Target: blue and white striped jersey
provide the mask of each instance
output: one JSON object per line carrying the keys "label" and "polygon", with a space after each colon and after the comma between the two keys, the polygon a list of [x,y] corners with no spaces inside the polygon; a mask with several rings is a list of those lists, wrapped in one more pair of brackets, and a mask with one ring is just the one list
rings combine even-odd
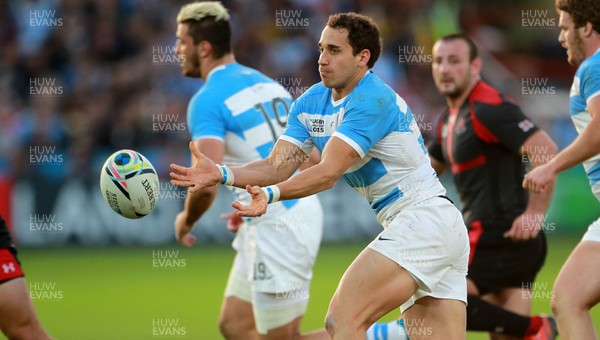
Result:
{"label": "blue and white striped jersey", "polygon": [[[591,116],[587,106],[591,99],[600,95],[600,48],[590,57],[583,61],[577,70],[574,79],[570,92],[570,116],[579,134],[584,130],[591,120]],[[600,154],[599,154],[582,163],[587,174],[594,195],[600,200]]]}
{"label": "blue and white striped jersey", "polygon": [[370,70],[360,81],[351,93],[338,101],[332,100],[332,90],[319,83],[313,86],[292,104],[287,128],[281,139],[293,143],[309,154],[315,146],[321,151],[332,136],[342,139],[363,158],[345,172],[344,177],[346,182],[365,197],[376,214],[378,222],[384,226],[404,207],[418,203],[430,197],[445,194],[445,190],[439,181],[432,167],[419,130],[410,109],[402,98]]}
{"label": "blue and white striped jersey", "polygon": [[[187,123],[192,139],[209,138],[219,139],[225,143],[225,149],[224,164],[235,166],[242,165],[255,160],[266,158],[284,129],[292,99],[291,95],[277,82],[256,70],[237,63],[231,63],[214,68],[208,75],[206,81],[197,93],[191,99],[188,108]],[[239,201],[249,202],[249,195],[244,189],[234,188]],[[296,199],[282,202],[288,208],[295,204]]]}

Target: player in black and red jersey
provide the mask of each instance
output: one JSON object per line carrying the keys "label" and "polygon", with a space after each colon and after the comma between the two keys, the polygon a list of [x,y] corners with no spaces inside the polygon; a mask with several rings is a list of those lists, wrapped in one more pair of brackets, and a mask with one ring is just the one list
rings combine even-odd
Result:
{"label": "player in black and red jersey", "polygon": [[463,216],[468,227],[471,248],[469,257],[467,330],[490,331],[492,338],[530,338],[541,339],[554,338],[556,326],[552,317],[530,316],[532,294],[528,294],[546,257],[545,214],[551,199],[552,190],[530,194],[522,187],[527,161],[534,168],[551,160],[557,152],[557,147],[549,136],[522,113],[519,107],[490,85],[481,80],[480,73],[482,66],[475,44],[465,35],[455,34],[438,39],[433,48],[432,72],[437,89],[447,100],[448,108],[442,115],[438,124],[436,137],[429,145],[430,158],[438,175],[450,169],[461,200]]}
{"label": "player in black and red jersey", "polygon": [[36,315],[25,281],[23,271],[17,258],[17,251],[13,244],[9,231],[3,218],[0,215],[0,330],[10,339],[36,340],[41,339],[51,339],[41,325]]}

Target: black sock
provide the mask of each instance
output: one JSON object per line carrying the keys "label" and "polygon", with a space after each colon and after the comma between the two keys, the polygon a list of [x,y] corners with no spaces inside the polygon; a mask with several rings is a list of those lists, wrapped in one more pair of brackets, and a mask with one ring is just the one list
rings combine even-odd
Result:
{"label": "black sock", "polygon": [[518,337],[523,337],[526,333],[530,323],[530,317],[520,315],[509,311],[485,301],[478,297],[474,296],[468,296],[467,317],[467,330],[472,331],[484,331],[510,335]]}

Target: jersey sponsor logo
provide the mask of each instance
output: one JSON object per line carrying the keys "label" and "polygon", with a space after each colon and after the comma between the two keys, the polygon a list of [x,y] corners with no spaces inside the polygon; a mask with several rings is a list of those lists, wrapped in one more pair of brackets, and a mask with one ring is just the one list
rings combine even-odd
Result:
{"label": "jersey sponsor logo", "polygon": [[16,268],[14,263],[12,262],[8,263],[6,263],[2,264],[2,268],[4,273],[7,274],[11,272],[16,272]]}
{"label": "jersey sponsor logo", "polygon": [[323,119],[308,119],[309,123],[309,128],[310,132],[324,132],[325,130],[325,120]]}
{"label": "jersey sponsor logo", "polygon": [[389,238],[385,238],[381,236],[380,237],[379,235],[378,240],[387,241],[391,241],[393,240]]}
{"label": "jersey sponsor logo", "polygon": [[526,119],[518,123],[519,128],[525,132],[527,132],[531,129],[535,127],[535,126],[530,120]]}

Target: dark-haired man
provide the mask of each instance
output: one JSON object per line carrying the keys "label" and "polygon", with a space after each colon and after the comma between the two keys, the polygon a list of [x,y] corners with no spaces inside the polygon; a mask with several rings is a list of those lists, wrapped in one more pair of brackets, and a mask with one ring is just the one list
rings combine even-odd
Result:
{"label": "dark-haired man", "polygon": [[[586,171],[593,193],[600,201],[600,10],[600,2],[596,0],[558,0],[556,4],[559,14],[560,34],[558,40],[567,51],[568,62],[577,68],[570,93],[570,115],[579,134],[573,143],[560,152],[552,162],[533,170],[526,175],[523,185],[534,192],[544,192],[549,190],[558,173],[581,163]],[[598,337],[589,313],[590,309],[600,301],[600,218],[590,225],[580,242],[566,261],[555,282],[552,306],[557,319],[560,333],[564,339],[597,339]]]}
{"label": "dark-haired man", "polygon": [[[386,313],[401,306],[410,331],[442,339],[465,339],[466,274],[469,249],[466,229],[460,213],[444,195],[445,191],[432,168],[415,119],[405,101],[371,71],[381,52],[379,30],[371,18],[355,13],[341,13],[330,16],[319,40],[319,71],[322,81],[313,86],[294,102],[291,108],[287,127],[268,158],[238,167],[217,166],[192,143],[189,147],[198,161],[190,168],[172,164],[172,184],[189,187],[194,191],[213,187],[226,179],[229,184],[246,189],[253,196],[249,206],[234,202],[240,216],[260,216],[280,200],[304,197],[331,188],[340,176],[367,199],[384,230],[354,261],[344,274],[330,304],[326,320],[326,328],[333,339],[364,339],[368,327]],[[309,154],[315,146],[322,153],[321,162],[293,176],[292,175],[301,164],[297,159]]]}

